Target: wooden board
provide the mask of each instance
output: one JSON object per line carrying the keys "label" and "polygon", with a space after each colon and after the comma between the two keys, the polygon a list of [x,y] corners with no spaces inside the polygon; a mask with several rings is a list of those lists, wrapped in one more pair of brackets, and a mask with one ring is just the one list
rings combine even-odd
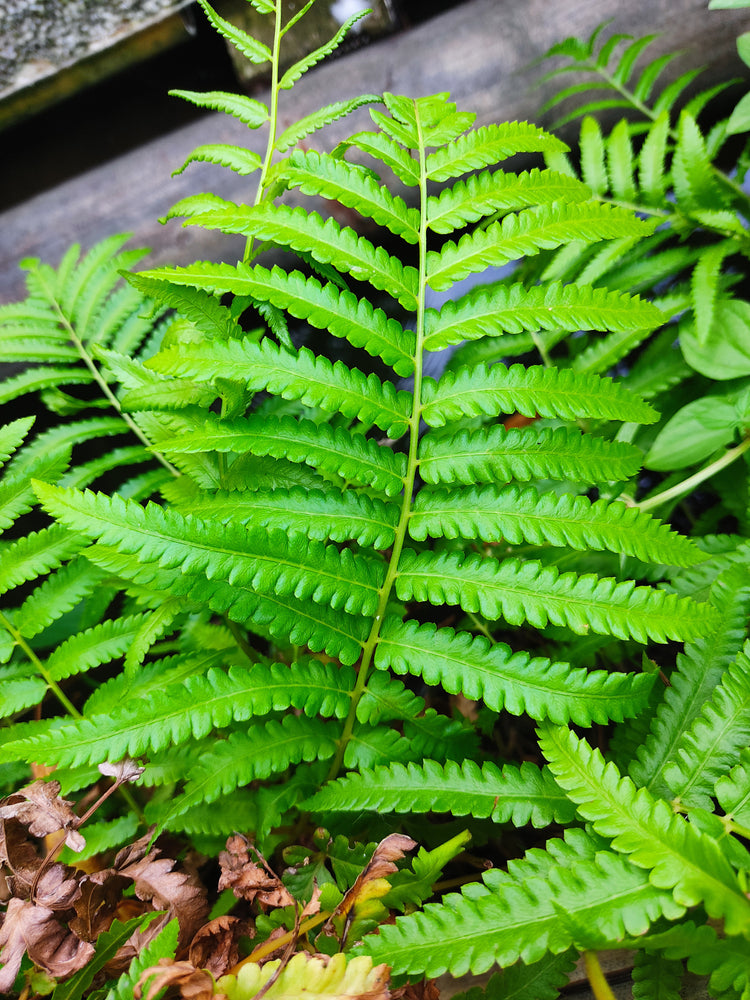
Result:
{"label": "wooden board", "polygon": [[[288,95],[282,114],[285,124],[332,101],[367,92],[393,91],[415,96],[448,89],[461,108],[477,111],[479,123],[515,118],[541,120],[537,109],[558,84],[532,90],[541,70],[530,65],[553,44],[569,34],[587,35],[602,21],[612,17],[612,29],[640,35],[655,30],[669,33],[661,48],[687,50],[680,67],[707,63],[714,78],[742,71],[735,52],[735,38],[748,19],[745,11],[708,11],[706,0],[577,0],[557,4],[542,0],[472,0],[423,24],[317,68]],[[197,144],[209,142],[247,143],[259,150],[262,137],[223,115],[209,114],[188,126],[176,130],[0,214],[0,303],[24,296],[23,278],[15,262],[30,254],[55,264],[72,241],[87,247],[112,232],[132,231],[136,243],[154,248],[150,263],[187,263],[198,258],[231,260],[241,253],[242,240],[181,228],[179,221],[162,228],[157,221],[175,201],[189,194],[208,190],[240,202],[252,191],[252,181],[211,165],[195,164],[175,179],[169,177]],[[315,135],[315,145],[325,149],[370,121],[365,109]],[[94,142],[96,128],[117,127],[115,121],[92,123]]]}

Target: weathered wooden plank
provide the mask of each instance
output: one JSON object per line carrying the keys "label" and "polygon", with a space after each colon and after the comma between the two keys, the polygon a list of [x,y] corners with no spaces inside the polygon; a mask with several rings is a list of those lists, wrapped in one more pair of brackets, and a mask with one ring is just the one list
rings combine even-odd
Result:
{"label": "weathered wooden plank", "polygon": [[[600,21],[612,17],[612,30],[642,34],[648,31],[667,31],[662,48],[687,50],[681,68],[706,62],[715,79],[739,71],[733,41],[748,17],[743,11],[707,11],[706,0],[584,0],[552,5],[545,0],[472,0],[419,26],[315,69],[288,96],[282,114],[285,124],[329,102],[367,92],[391,91],[414,95],[449,90],[460,107],[477,111],[479,123],[504,119],[538,118],[537,109],[558,83],[530,91],[541,70],[529,65],[553,44],[569,34],[588,35]],[[87,246],[113,232],[133,231],[137,242],[154,248],[150,263],[186,263],[195,259],[231,259],[241,253],[242,241],[181,227],[177,221],[162,228],[156,220],[179,198],[208,189],[233,200],[243,200],[252,189],[252,181],[212,165],[194,164],[174,180],[169,177],[197,144],[208,142],[247,142],[258,150],[261,138],[225,116],[211,114],[18,205],[0,215],[0,301],[10,301],[23,295],[23,280],[14,263],[29,254],[55,263],[73,240]],[[369,118],[365,109],[315,135],[318,148],[329,148],[355,128],[367,127]]]}

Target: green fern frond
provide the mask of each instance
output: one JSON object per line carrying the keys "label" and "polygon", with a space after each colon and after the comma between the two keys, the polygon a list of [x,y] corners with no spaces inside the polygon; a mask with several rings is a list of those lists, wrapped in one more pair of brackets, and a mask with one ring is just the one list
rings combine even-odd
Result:
{"label": "green fern frond", "polygon": [[205,676],[188,677],[183,683],[165,688],[157,697],[154,691],[141,700],[89,719],[71,720],[48,734],[5,744],[0,752],[6,760],[36,755],[39,760],[54,759],[64,765],[73,766],[142,755],[180,744],[191,738],[199,739],[215,728],[225,728],[233,722],[242,721],[280,709],[301,708],[308,717],[318,715],[344,717],[348,709],[353,678],[351,668],[340,669],[314,660],[300,660],[291,668],[281,664],[257,665],[249,669],[232,668],[226,673],[212,668]]}
{"label": "green fern frond", "polygon": [[428,537],[477,537],[487,542],[506,541],[514,545],[526,541],[536,544],[566,545],[585,551],[592,549],[624,553],[647,561],[678,565],[690,565],[708,558],[692,541],[635,507],[628,507],[623,503],[598,500],[593,503],[583,496],[549,493],[540,494],[532,487],[522,489],[514,485],[503,488],[489,485],[465,490],[422,489],[417,496],[409,523],[409,534],[418,541]]}
{"label": "green fern frond", "polygon": [[[336,337],[345,338],[355,347],[362,347],[373,356],[379,356],[401,376],[408,376],[413,372],[414,334],[363,298],[357,298],[351,291],[338,289],[332,282],[320,283],[316,277],[306,277],[299,271],[286,272],[277,266],[269,270],[258,265],[252,268],[239,263],[234,271],[223,265],[204,264],[204,274],[219,276],[225,284],[211,287],[230,287],[236,294],[246,294],[261,302],[269,302],[320,329],[327,330]],[[162,269],[154,272],[143,272],[139,275],[161,276],[165,287],[172,287],[165,279],[192,282],[180,269]],[[158,277],[147,277],[144,287],[158,286],[162,284]],[[212,296],[194,289],[195,293],[203,295],[215,302]],[[182,306],[175,301],[175,305],[182,310]],[[192,290],[186,287],[185,294]]]}
{"label": "green fern frond", "polygon": [[591,189],[575,178],[557,171],[535,169],[516,174],[502,171],[495,172],[485,171],[457,181],[451,188],[446,188],[437,196],[430,196],[427,201],[427,219],[429,227],[435,233],[448,234],[495,212],[515,210],[558,201],[575,202],[588,200],[591,196]]}
{"label": "green fern frond", "polygon": [[668,959],[661,955],[638,951],[634,957],[633,980],[633,1000],[680,1000],[680,988],[684,969],[683,962],[678,959]]}
{"label": "green fern frond", "polygon": [[269,112],[267,107],[260,102],[245,96],[219,91],[201,92],[175,89],[169,91],[169,95],[179,97],[199,107],[222,112],[237,118],[244,124],[252,129],[257,129],[269,120]]}
{"label": "green fern frond", "polygon": [[184,814],[200,802],[209,803],[256,779],[267,778],[270,774],[284,772],[290,765],[305,761],[327,760],[334,755],[341,727],[339,723],[327,722],[314,718],[286,715],[279,721],[273,720],[252,727],[246,731],[232,733],[225,742],[216,742],[200,763],[190,770],[184,792],[173,801],[169,816],[164,825],[168,826],[170,818]]}
{"label": "green fern frond", "polygon": [[17,419],[0,427],[0,466],[1,468],[22,444],[34,423],[35,418],[31,416]]}
{"label": "green fern frond", "polygon": [[347,100],[334,102],[304,117],[293,123],[285,129],[275,143],[275,148],[280,152],[284,152],[291,148],[307,136],[333,122],[339,120],[358,108],[368,104],[379,103],[382,99],[379,95],[367,94]]}
{"label": "green fern frond", "polygon": [[67,559],[75,555],[85,544],[82,537],[67,531],[59,525],[53,525],[19,539],[0,548],[0,594],[59,567]]}
{"label": "green fern frond", "polygon": [[231,371],[234,379],[243,381],[250,392],[265,390],[288,399],[297,399],[308,405],[381,427],[391,438],[398,439],[407,430],[412,398],[408,392],[398,392],[390,382],[383,382],[373,373],[366,377],[357,369],[350,369],[341,360],[333,363],[303,347],[296,352],[288,351],[266,337],[259,341],[251,338],[167,349],[150,360],[147,365],[159,371],[202,381],[224,378],[227,371]]}
{"label": "green fern frond", "polygon": [[558,955],[548,955],[538,961],[528,965],[522,962],[518,962],[499,973],[492,975],[484,989],[478,986],[473,987],[467,991],[456,995],[456,1000],[557,1000],[563,987],[569,984],[572,972],[575,967],[576,953],[572,950]]}
{"label": "green fern frond", "polygon": [[536,126],[523,121],[484,126],[458,138],[442,148],[427,156],[425,165],[428,178],[433,181],[443,181],[458,177],[469,171],[494,165],[501,160],[522,152],[566,151],[567,147],[563,142]]}
{"label": "green fern frond", "polygon": [[287,70],[284,74],[279,84],[279,89],[291,89],[295,82],[307,71],[333,52],[339,46],[354,24],[368,14],[370,10],[362,10],[352,15],[341,25],[336,33],[330,40],[306,55]]}
{"label": "green fern frond", "polygon": [[750,643],[745,643],[744,649],[724,674],[721,681],[672,752],[663,772],[664,780],[676,796],[687,805],[710,809],[715,783],[731,766],[750,739]]}
{"label": "green fern frond", "polygon": [[222,35],[247,59],[254,64],[261,65],[272,60],[273,56],[271,51],[265,44],[254,38],[230,22],[219,16],[215,10],[204,0],[198,0],[211,25]]}
{"label": "green fern frond", "polygon": [[370,218],[410,244],[418,243],[419,238],[420,214],[416,208],[407,206],[401,197],[390,194],[389,190],[378,183],[367,170],[342,159],[315,151],[304,151],[296,150],[279,168],[274,176],[290,187],[297,188],[307,195],[318,195],[354,209],[360,214]]}
{"label": "green fern frond", "polygon": [[446,373],[439,381],[425,380],[422,417],[429,426],[440,427],[463,416],[511,414],[517,411],[526,416],[614,419],[645,423],[655,423],[657,416],[651,405],[640,400],[621,384],[590,375],[579,375],[569,369],[514,365],[509,368],[499,363],[489,368],[485,366]]}
{"label": "green fern frond", "polygon": [[0,712],[4,718],[10,718],[40,703],[47,694],[48,687],[46,682],[25,665],[15,663],[7,666],[0,666]]}
{"label": "green fern frond", "polygon": [[353,146],[370,155],[381,162],[393,172],[399,180],[407,186],[415,186],[419,184],[419,169],[417,161],[400,145],[388,136],[381,132],[359,132],[337,147],[336,154],[342,154],[348,147]]}
{"label": "green fern frond", "polygon": [[462,236],[457,243],[448,241],[440,251],[430,251],[427,255],[427,276],[430,287],[441,292],[472,273],[534,255],[544,249],[549,250],[574,240],[593,242],[631,235],[640,237],[649,235],[655,228],[655,221],[636,219],[631,212],[602,202],[588,201],[580,203],[557,203],[522,210],[475,232]]}
{"label": "green fern frond", "polygon": [[260,156],[254,151],[228,144],[214,143],[198,146],[192,151],[181,166],[172,172],[172,176],[176,176],[182,173],[191,162],[207,162],[226,167],[232,170],[241,176],[249,175],[261,167],[262,163]]}
{"label": "green fern frond", "polygon": [[418,553],[405,549],[399,564],[396,592],[402,600],[414,599],[435,604],[457,604],[468,612],[480,612],[491,621],[501,618],[514,625],[527,621],[539,629],[549,623],[566,626],[578,634],[598,633],[647,641],[667,642],[669,638],[690,639],[705,632],[707,626],[715,620],[715,611],[710,606],[646,587],[636,587],[633,581],[618,582],[611,578],[599,578],[590,573],[579,577],[572,573],[561,573],[553,566],[510,558],[500,562],[471,555],[464,557],[451,553]]}
{"label": "green fern frond", "polygon": [[470,760],[460,764],[450,760],[444,767],[427,759],[423,764],[397,764],[347,776],[333,784],[329,784],[304,804],[312,812],[322,811],[431,812],[446,812],[456,816],[471,815],[477,818],[489,817],[496,823],[512,822],[516,827],[530,823],[536,827],[572,821],[575,809],[545,770],[541,770],[529,763],[499,767],[489,762],[480,766]]}
{"label": "green fern frond", "polygon": [[[250,236],[308,254],[321,264],[333,264],[340,270],[359,280],[364,280],[395,298],[406,309],[415,311],[417,303],[418,272],[411,265],[405,266],[381,246],[376,246],[349,227],[342,227],[332,218],[325,220],[316,212],[306,212],[302,206],[292,207],[264,203],[257,206],[237,206],[231,209],[219,209],[189,217],[185,224]],[[200,265],[172,270],[169,276],[174,282],[178,273],[184,278],[193,279],[184,282],[215,291],[236,291],[241,295],[242,289],[219,279],[220,272],[228,277],[232,269],[225,265],[217,267],[217,280],[212,282]]]}
{"label": "green fern frond", "polygon": [[719,576],[711,589],[711,600],[719,615],[716,625],[706,636],[695,638],[677,658],[677,669],[673,671],[662,701],[653,720],[650,733],[638,750],[638,755],[629,768],[630,775],[638,785],[644,786],[656,794],[668,795],[669,791],[664,778],[664,769],[674,758],[674,753],[700,712],[703,704],[709,701],[726,670],[738,654],[744,643],[747,617],[750,612],[750,591],[744,569],[737,568]]}
{"label": "green fern frond", "polygon": [[425,434],[420,444],[420,472],[425,481],[432,484],[455,483],[507,482],[549,478],[593,483],[624,480],[640,470],[643,454],[627,442],[611,442],[564,428],[544,429],[513,428],[507,431],[500,425],[474,431],[460,431],[452,435]]}
{"label": "green fern frond", "polygon": [[716,782],[714,793],[719,804],[726,814],[734,821],[747,828],[750,823],[750,753],[745,747],[740,754],[740,762]]}
{"label": "green fern frond", "polygon": [[[608,289],[582,285],[554,282],[525,288],[522,284],[496,284],[478,288],[457,300],[446,303],[439,311],[428,309],[425,315],[425,349],[434,350],[474,338],[541,330],[565,330],[571,332],[582,330],[618,331],[653,327],[663,323],[663,316],[652,303]],[[505,355],[506,344],[504,340],[494,348]]]}
{"label": "green fern frond", "polygon": [[184,426],[178,434],[158,442],[160,448],[174,456],[183,453],[208,451],[249,452],[257,456],[271,456],[304,463],[349,480],[381,490],[388,496],[395,496],[403,487],[404,456],[379,445],[376,441],[338,427],[333,429],[327,424],[317,425],[308,420],[289,417],[274,418],[252,413],[248,418],[233,420],[205,419],[203,429]]}
{"label": "green fern frond", "polygon": [[474,888],[463,895],[448,895],[440,904],[427,904],[423,911],[396,919],[395,924],[381,926],[376,935],[367,935],[356,951],[371,955],[375,961],[388,961],[394,974],[423,973],[432,978],[448,971],[453,976],[487,971],[494,964],[508,968],[520,959],[527,965],[541,960],[546,954],[562,954],[578,942],[573,928],[560,914],[571,914],[577,926],[591,927],[608,940],[617,940],[629,933],[642,933],[663,914],[674,919],[685,911],[674,903],[669,893],[649,885],[644,873],[610,852],[600,852],[595,859],[568,860],[548,868],[543,877],[534,874],[489,888]]}
{"label": "green fern frond", "polygon": [[88,537],[117,547],[126,554],[136,555],[147,567],[151,562],[168,568],[177,567],[185,574],[205,573],[208,578],[224,580],[231,584],[250,584],[262,594],[288,594],[356,612],[373,613],[377,605],[377,591],[384,567],[375,560],[295,535],[288,537],[282,533],[231,525],[215,525],[150,504],[145,507],[118,497],[56,488],[37,483],[37,493],[43,506],[55,515],[59,522]]}
{"label": "green fern frond", "polygon": [[380,499],[349,491],[340,493],[295,487],[287,490],[282,489],[237,493],[223,492],[211,495],[190,495],[178,506],[200,518],[283,529],[288,532],[301,532],[314,539],[341,542],[354,539],[361,545],[385,550],[394,543],[399,508],[394,504],[386,504]]}
{"label": "green fern frond", "polygon": [[717,184],[702,134],[696,122],[687,112],[683,112],[678,123],[677,139],[672,166],[672,178],[678,207],[685,213],[700,209],[724,207],[721,193]]}
{"label": "green fern frond", "polygon": [[14,613],[14,624],[24,638],[32,638],[53,622],[74,608],[100,584],[106,575],[82,556],[78,556],[55,571],[34,590]]}
{"label": "green fern frond", "polygon": [[514,653],[503,643],[489,644],[486,638],[427,624],[421,626],[412,621],[401,622],[389,617],[385,622],[375,658],[375,667],[421,676],[428,684],[440,684],[451,694],[461,694],[470,699],[482,699],[489,708],[498,711],[504,709],[513,714],[527,713],[532,717],[571,720],[583,725],[607,719],[620,719],[637,713],[647,699],[654,679],[644,674],[610,674],[603,671],[588,672],[584,669],[519,652]]}
{"label": "green fern frond", "polygon": [[671,889],[677,902],[685,907],[703,904],[710,916],[724,918],[727,934],[744,934],[750,926],[750,904],[729,862],[716,841],[700,832],[675,812],[666,801],[654,798],[645,788],[638,789],[628,777],[622,778],[613,764],[606,764],[601,755],[569,730],[543,725],[540,729],[540,745],[558,782],[570,795],[582,816],[591,821],[596,832],[613,838],[612,847],[626,854],[634,865],[648,870],[652,884]]}
{"label": "green fern frond", "polygon": [[91,669],[122,656],[127,652],[146,616],[141,614],[115,620],[107,620],[91,628],[78,633],[56,647],[45,663],[46,673],[54,680],[60,680]]}

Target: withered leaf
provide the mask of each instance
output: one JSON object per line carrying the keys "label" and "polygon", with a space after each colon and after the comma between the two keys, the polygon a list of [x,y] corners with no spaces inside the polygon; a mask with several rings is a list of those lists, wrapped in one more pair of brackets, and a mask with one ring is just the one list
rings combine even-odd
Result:
{"label": "withered leaf", "polygon": [[127,848],[116,859],[115,866],[121,875],[133,880],[136,895],[139,899],[150,901],[156,910],[167,910],[169,919],[177,917],[180,928],[180,948],[190,941],[197,930],[205,921],[208,911],[208,905],[205,889],[195,873],[174,871],[175,860],[158,857],[158,850],[154,850],[148,854],[122,865],[117,863],[123,855],[128,856]]}
{"label": "withered leaf", "polygon": [[433,979],[429,979],[407,984],[391,991],[391,1000],[439,1000],[440,996],[440,990],[437,981]]}
{"label": "withered leaf", "polygon": [[82,874],[71,867],[60,863],[53,863],[43,871],[37,882],[34,893],[34,902],[40,906],[55,910],[68,910],[80,895],[79,880]]}
{"label": "withered leaf", "polygon": [[33,962],[55,979],[63,979],[82,968],[92,958],[95,949],[90,943],[82,941],[58,922],[53,911],[45,907],[36,905],[29,900],[11,899],[0,932],[0,957],[4,963],[0,972],[0,992],[9,992],[12,988],[25,951]]}
{"label": "withered leaf", "polygon": [[27,898],[37,871],[43,862],[34,844],[29,841],[27,828],[14,819],[0,819],[0,865],[6,865],[10,872],[8,886],[11,894],[19,898]]}
{"label": "withered leaf", "polygon": [[61,786],[57,780],[48,781],[38,780],[3,800],[0,806],[0,819],[14,818],[28,828],[30,834],[36,837],[43,837],[61,830],[65,831],[65,840],[68,847],[77,852],[85,848],[85,840],[77,830],[79,818],[73,811],[70,802],[61,798],[59,794]]}
{"label": "withered leaf", "polygon": [[196,969],[190,961],[176,962],[168,958],[161,958],[156,966],[151,966],[143,971],[134,990],[135,1000],[139,1000],[143,995],[143,989],[148,979],[153,978],[144,1000],[152,1000],[164,987],[172,985],[179,987],[180,996],[187,1000],[225,1000],[225,994],[215,994],[213,978],[208,972]]}
{"label": "withered leaf", "polygon": [[397,871],[397,867],[394,861],[403,858],[406,851],[413,849],[416,845],[416,841],[406,835],[398,834],[391,834],[382,840],[377,846],[369,863],[357,878],[334,912],[333,916],[338,917],[348,914],[352,908],[365,891],[368,884]]}
{"label": "withered leaf", "polygon": [[108,762],[104,762],[98,765],[98,769],[102,775],[113,777],[118,784],[135,781],[145,772],[145,767],[126,757],[120,761],[114,764]]}
{"label": "withered leaf", "polygon": [[226,851],[220,852],[219,858],[221,874],[218,886],[219,891],[230,887],[236,896],[251,902],[256,899],[263,904],[274,907],[282,907],[294,904],[294,899],[278,877],[250,859],[247,840],[238,834],[227,839]]}
{"label": "withered leaf", "polygon": [[110,867],[104,870],[83,875],[80,881],[80,896],[75,902],[76,915],[69,922],[69,927],[81,938],[88,941],[95,941],[98,936],[109,928],[121,899],[123,890],[131,881]]}
{"label": "withered leaf", "polygon": [[254,929],[249,922],[230,915],[223,915],[212,920],[199,929],[193,938],[189,948],[188,958],[194,967],[210,971],[215,978],[219,978],[239,961],[239,937],[254,935]]}

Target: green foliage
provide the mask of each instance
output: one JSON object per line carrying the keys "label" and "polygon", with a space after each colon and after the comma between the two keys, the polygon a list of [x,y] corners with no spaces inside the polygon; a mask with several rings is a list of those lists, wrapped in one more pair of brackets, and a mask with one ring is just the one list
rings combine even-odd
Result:
{"label": "green foliage", "polygon": [[[28,299],[0,309],[0,358],[29,366],[0,385],[0,401],[47,406],[49,430],[14,412],[0,430],[0,594],[0,766],[53,765],[66,790],[86,787],[94,766],[136,757],[147,765],[141,784],[92,831],[92,849],[110,850],[154,825],[212,854],[238,826],[264,853],[282,852],[288,888],[304,904],[320,889],[320,920],[287,903],[256,920],[263,957],[305,928],[304,950],[274,971],[250,960],[216,986],[232,996],[297,989],[307,973],[321,991],[324,971],[305,948],[329,955],[332,990],[375,989],[372,960],[412,977],[503,969],[484,991],[487,999],[556,997],[576,953],[625,945],[637,951],[636,995],[675,997],[683,966],[710,976],[711,991],[747,991],[748,896],[750,810],[747,486],[739,498],[721,470],[744,468],[750,393],[747,304],[738,294],[748,245],[745,192],[714,164],[731,128],[702,129],[700,115],[717,88],[675,108],[693,74],[653,94],[669,56],[634,70],[651,39],[567,40],[551,52],[604,79],[605,97],[585,104],[577,163],[559,138],[528,122],[482,126],[442,94],[417,99],[390,94],[339,102],[279,131],[281,93],[336,47],[356,17],[327,44],[282,72],[279,42],[310,5],[284,24],[280,1],[252,3],[276,25],[273,50],[229,23],[201,0],[208,21],[250,60],[271,66],[271,99],[174,92],[268,133],[265,157],[238,147],[200,146],[188,159],[224,165],[258,182],[246,205],[199,194],[176,205],[167,217],[247,237],[243,260],[126,272],[141,256],[114,236],[83,255],[74,246],[58,267],[27,260]],[[363,844],[357,830],[372,823],[426,842],[409,866],[367,877],[381,845]],[[293,147],[325,124],[376,101],[372,123],[329,153]],[[647,123],[618,123],[607,136],[590,113],[618,106],[640,111]],[[84,995],[120,931],[115,924],[92,965],[60,995]],[[368,236],[307,206],[319,198],[367,221]],[[471,835],[494,864],[478,881],[461,856]],[[110,987],[110,1000],[129,994],[148,965],[143,958]],[[176,937],[168,927],[148,947],[150,965],[175,953]],[[688,502],[674,519],[670,504],[702,484],[711,497],[708,513]],[[429,378],[430,351],[458,347],[444,375]],[[346,342],[342,358],[328,359],[316,331]],[[518,172],[504,162],[520,152],[547,160]],[[379,172],[404,182],[401,195],[391,193]],[[472,275],[487,281],[467,292],[461,282]],[[439,310],[432,292],[454,294]],[[512,263],[509,278],[486,270]]]}

